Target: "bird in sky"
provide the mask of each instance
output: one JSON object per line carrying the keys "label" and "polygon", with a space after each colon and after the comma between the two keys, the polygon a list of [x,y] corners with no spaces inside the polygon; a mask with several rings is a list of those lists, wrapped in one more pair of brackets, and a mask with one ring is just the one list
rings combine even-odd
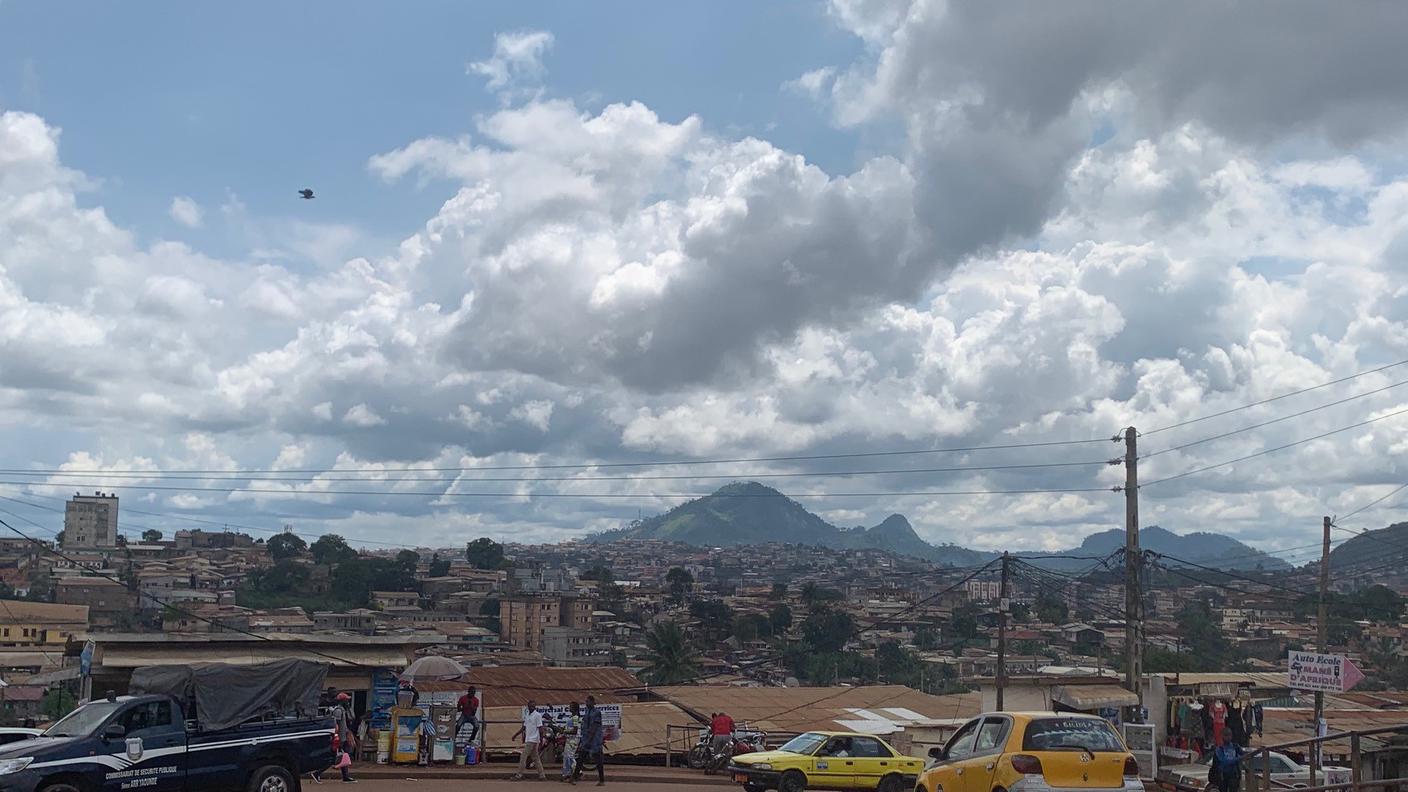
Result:
{"label": "bird in sky", "polygon": [[315,197],[314,193],[312,189],[305,188],[300,190],[299,193],[300,197],[305,200],[311,200]]}

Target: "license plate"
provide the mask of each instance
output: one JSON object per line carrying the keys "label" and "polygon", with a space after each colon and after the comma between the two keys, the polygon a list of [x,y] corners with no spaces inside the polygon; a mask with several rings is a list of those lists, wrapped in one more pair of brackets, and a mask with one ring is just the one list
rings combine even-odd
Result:
{"label": "license plate", "polygon": [[749,781],[748,775],[740,773],[735,773],[733,777],[734,782],[739,783],[745,783]]}

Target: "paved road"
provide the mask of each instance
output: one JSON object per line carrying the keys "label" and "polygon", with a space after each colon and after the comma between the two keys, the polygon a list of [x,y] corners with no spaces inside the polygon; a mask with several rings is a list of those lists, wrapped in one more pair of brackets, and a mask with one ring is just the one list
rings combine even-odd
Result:
{"label": "paved road", "polygon": [[[319,789],[328,791],[346,789],[358,792],[515,792],[545,792],[549,790],[562,790],[570,787],[555,780],[544,782],[529,780],[518,782],[470,779],[460,780],[434,780],[412,781],[401,779],[378,779],[363,781],[352,787],[328,779],[321,787],[304,784],[304,791]],[[694,785],[676,784],[611,782],[608,778],[608,784],[601,790],[641,790],[652,789],[661,792],[728,792],[729,788],[715,784]],[[586,790],[596,790],[595,781],[588,782],[584,779],[575,788]]]}

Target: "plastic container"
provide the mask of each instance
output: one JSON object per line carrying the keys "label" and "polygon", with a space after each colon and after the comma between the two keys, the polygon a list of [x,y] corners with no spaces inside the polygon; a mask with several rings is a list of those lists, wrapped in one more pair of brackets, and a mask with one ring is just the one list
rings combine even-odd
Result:
{"label": "plastic container", "polygon": [[478,751],[477,746],[469,745],[464,750],[463,760],[465,765],[474,765],[478,764]]}

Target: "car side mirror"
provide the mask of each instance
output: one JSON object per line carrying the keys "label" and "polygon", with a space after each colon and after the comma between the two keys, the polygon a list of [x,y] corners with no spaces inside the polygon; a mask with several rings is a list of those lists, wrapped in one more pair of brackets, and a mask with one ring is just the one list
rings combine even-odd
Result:
{"label": "car side mirror", "polygon": [[106,740],[117,740],[124,739],[126,735],[126,730],[124,726],[118,723],[111,723],[104,729],[102,737]]}
{"label": "car side mirror", "polygon": [[945,747],[941,746],[938,746],[928,749],[928,757],[937,761],[943,761],[946,757]]}

